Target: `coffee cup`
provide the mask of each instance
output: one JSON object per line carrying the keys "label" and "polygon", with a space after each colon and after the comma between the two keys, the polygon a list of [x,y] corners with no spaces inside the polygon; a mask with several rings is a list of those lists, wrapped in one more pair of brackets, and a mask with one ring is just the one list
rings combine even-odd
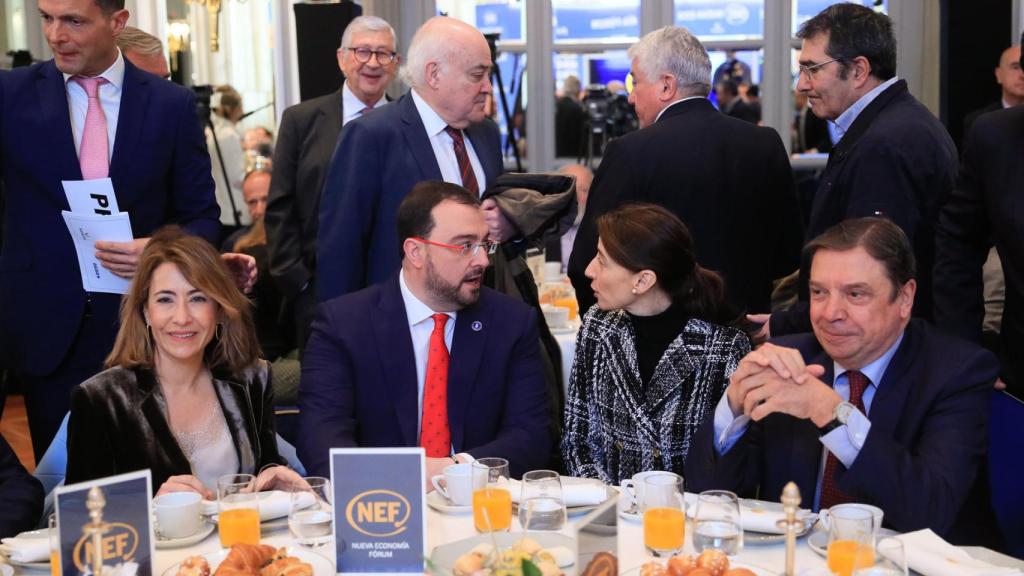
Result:
{"label": "coffee cup", "polygon": [[543,277],[544,281],[554,281],[560,279],[562,274],[562,266],[560,261],[549,261],[544,263],[543,270]]}
{"label": "coffee cup", "polygon": [[634,474],[631,478],[625,479],[620,482],[620,486],[625,494],[629,497],[633,505],[633,509],[638,510],[638,504],[643,498],[643,490],[646,478],[661,473],[661,471],[645,471]]}
{"label": "coffee cup", "polygon": [[832,508],[826,509],[822,509],[819,513],[819,520],[827,531],[830,525],[830,521],[831,511],[843,508],[849,508],[861,510],[871,514],[873,518],[873,531],[876,536],[881,526],[884,515],[884,511],[876,506],[860,503],[847,503],[833,506]]}
{"label": "coffee cup", "polygon": [[569,322],[570,310],[567,308],[559,306],[542,305],[542,310],[546,322],[549,328],[556,329],[566,328]]}
{"label": "coffee cup", "polygon": [[156,519],[156,530],[160,536],[168,539],[188,537],[198,532],[202,526],[201,507],[202,496],[195,492],[175,492],[158,496],[152,500]]}
{"label": "coffee cup", "polygon": [[454,506],[467,506],[472,504],[472,497],[473,493],[471,465],[467,463],[447,465],[443,470],[443,475],[435,475],[430,479],[437,492],[446,498]]}

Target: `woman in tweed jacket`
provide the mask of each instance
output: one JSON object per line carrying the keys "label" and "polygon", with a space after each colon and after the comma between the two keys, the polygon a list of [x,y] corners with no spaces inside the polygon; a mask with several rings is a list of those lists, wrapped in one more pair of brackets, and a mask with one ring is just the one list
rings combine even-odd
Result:
{"label": "woman in tweed jacket", "polygon": [[667,470],[685,476],[683,468],[691,439],[700,425],[712,417],[716,406],[741,358],[751,350],[748,337],[739,330],[722,325],[731,318],[725,303],[722,278],[696,264],[692,239],[683,223],[672,212],[650,204],[631,204],[598,217],[598,253],[586,270],[598,302],[586,313],[577,341],[568,394],[562,449],[565,465],[572,476],[597,478],[613,485],[643,470]]}

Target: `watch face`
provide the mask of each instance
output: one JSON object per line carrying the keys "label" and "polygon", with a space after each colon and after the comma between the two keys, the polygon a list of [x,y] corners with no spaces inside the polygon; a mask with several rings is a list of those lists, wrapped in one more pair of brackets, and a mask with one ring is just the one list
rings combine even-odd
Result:
{"label": "watch face", "polygon": [[855,406],[847,402],[841,402],[836,409],[836,417],[841,423],[846,424],[851,413]]}

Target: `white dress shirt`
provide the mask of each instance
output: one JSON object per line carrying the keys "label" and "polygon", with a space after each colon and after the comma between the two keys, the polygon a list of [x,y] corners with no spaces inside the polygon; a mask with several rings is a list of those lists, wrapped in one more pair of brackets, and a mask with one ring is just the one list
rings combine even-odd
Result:
{"label": "white dress shirt", "polygon": [[[447,124],[418,94],[414,88],[411,93],[418,112],[425,128],[440,169],[442,177],[445,182],[463,185],[457,159],[453,147],[453,140],[445,131]],[[484,171],[475,151],[472,142],[463,130],[466,150],[478,184],[478,188],[481,195],[485,190],[487,184]]]}
{"label": "white dress shirt", "polygon": [[[118,50],[117,57],[112,65],[98,77],[106,79],[106,83],[99,86],[98,93],[101,107],[104,113],[107,127],[108,162],[112,157],[119,114],[120,101],[124,78],[125,65],[122,53]],[[72,81],[73,75],[63,74],[65,83],[76,155],[80,153],[81,144],[88,107],[88,97],[84,89],[76,82]]]}
{"label": "white dress shirt", "polygon": [[[350,89],[347,82],[344,82],[342,90],[343,126],[356,118],[360,117],[360,112],[368,106],[358,98]],[[375,109],[383,106],[387,104],[386,96],[382,95],[380,99],[371,107]]]}

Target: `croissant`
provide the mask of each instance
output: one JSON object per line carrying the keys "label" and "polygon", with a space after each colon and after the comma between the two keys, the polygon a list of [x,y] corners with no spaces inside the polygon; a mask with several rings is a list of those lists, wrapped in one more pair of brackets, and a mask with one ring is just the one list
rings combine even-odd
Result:
{"label": "croissant", "polygon": [[297,558],[289,556],[277,559],[260,571],[260,576],[312,576],[313,572],[311,565],[303,562]]}
{"label": "croissant", "polygon": [[583,571],[583,576],[617,576],[618,572],[618,567],[617,558],[613,555],[606,552],[598,552],[593,558]]}
{"label": "croissant", "polygon": [[272,546],[264,545],[234,544],[227,556],[215,572],[215,576],[251,576],[255,575],[270,562],[275,550]]}

